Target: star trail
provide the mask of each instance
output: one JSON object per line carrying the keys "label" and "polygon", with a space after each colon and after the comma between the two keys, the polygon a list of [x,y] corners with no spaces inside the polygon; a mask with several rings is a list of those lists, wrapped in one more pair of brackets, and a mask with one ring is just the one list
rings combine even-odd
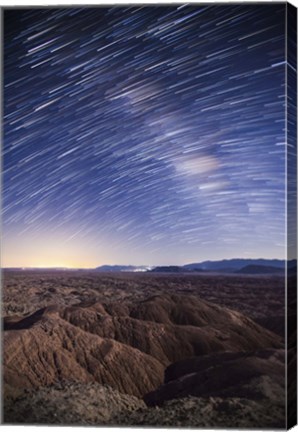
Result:
{"label": "star trail", "polygon": [[197,5],[177,4],[169,6],[141,6],[77,8],[5,9],[4,14],[4,40],[3,261],[3,266],[27,266],[50,265],[88,267],[109,263],[158,265],[179,264],[207,259],[242,257],[284,258],[285,249],[285,4],[207,4]]}

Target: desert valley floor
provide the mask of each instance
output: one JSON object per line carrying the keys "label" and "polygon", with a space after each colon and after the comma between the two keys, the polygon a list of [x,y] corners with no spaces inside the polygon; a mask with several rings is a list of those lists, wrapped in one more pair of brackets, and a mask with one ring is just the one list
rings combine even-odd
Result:
{"label": "desert valley floor", "polygon": [[5,423],[99,425],[133,425],[194,427],[284,428],[285,406],[284,376],[285,372],[284,355],[284,278],[279,276],[254,276],[203,274],[105,273],[81,271],[7,271],[3,272],[3,314],[4,318],[3,345],[3,418]]}

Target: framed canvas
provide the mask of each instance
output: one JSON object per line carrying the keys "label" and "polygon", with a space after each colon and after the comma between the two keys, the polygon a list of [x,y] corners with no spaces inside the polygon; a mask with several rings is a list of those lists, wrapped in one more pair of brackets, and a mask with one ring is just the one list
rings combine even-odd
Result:
{"label": "framed canvas", "polygon": [[144,4],[139,3],[121,4],[2,7],[3,92],[2,205],[2,423],[6,425],[49,425],[234,429],[287,429],[297,424],[297,9],[289,2],[221,2]]}

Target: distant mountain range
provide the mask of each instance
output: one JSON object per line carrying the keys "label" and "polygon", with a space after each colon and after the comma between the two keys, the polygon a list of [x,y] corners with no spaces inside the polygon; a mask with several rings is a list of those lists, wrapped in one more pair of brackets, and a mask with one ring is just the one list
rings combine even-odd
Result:
{"label": "distant mountain range", "polygon": [[[229,260],[211,261],[206,261],[199,263],[194,263],[183,266],[184,268],[193,270],[197,268],[203,270],[215,271],[234,272],[251,265],[255,266],[272,267],[276,268],[283,269],[285,265],[285,261],[276,259],[227,259]],[[289,261],[289,266],[293,266],[296,265],[296,260]]]}
{"label": "distant mountain range", "polygon": [[[226,273],[249,274],[283,274],[285,267],[285,261],[276,259],[229,259],[231,260],[211,261],[207,261],[200,263],[189,264],[183,267],[189,270],[195,271],[199,270],[200,271]],[[293,259],[288,261],[288,273],[292,275],[296,273],[297,269],[297,260]]]}
{"label": "distant mountain range", "polygon": [[251,264],[244,267],[239,270],[238,270],[233,273],[246,274],[283,274],[284,272],[284,268],[276,267],[272,266],[254,265]]}
{"label": "distant mountain range", "polygon": [[[151,272],[157,272],[178,273],[183,273],[193,271],[188,269],[187,269],[183,266],[160,266],[152,268]],[[204,271],[205,270],[196,269],[194,270],[198,272],[200,271]]]}
{"label": "distant mountain range", "polygon": [[[166,266],[149,266],[143,265],[139,266],[131,265],[104,265],[91,269],[75,269],[59,267],[53,268],[36,268],[32,267],[22,268],[6,268],[7,270],[16,271],[26,270],[37,271],[46,270],[48,271],[75,270],[103,272],[144,272],[167,273],[188,273],[192,272],[209,273],[243,274],[284,274],[285,261],[276,259],[226,259],[228,260],[209,261],[205,261],[197,263],[192,263],[181,266],[174,265]],[[288,276],[294,276],[297,272],[297,260],[288,260]]]}
{"label": "distant mountain range", "polygon": [[[152,267],[148,266],[118,265],[104,265],[96,268],[95,271],[106,272],[141,272],[148,271],[158,273],[169,273],[208,272],[230,273],[247,274],[283,274],[285,265],[285,261],[276,259],[228,259],[230,260],[210,261],[206,261],[198,263],[192,263],[182,266],[177,266],[173,265],[169,266],[160,266]],[[288,265],[289,273],[294,274],[297,267],[297,260],[289,260]]]}
{"label": "distant mountain range", "polygon": [[152,270],[150,266],[143,266],[123,265],[104,265],[99,267],[95,268],[96,271],[103,272],[144,272]]}

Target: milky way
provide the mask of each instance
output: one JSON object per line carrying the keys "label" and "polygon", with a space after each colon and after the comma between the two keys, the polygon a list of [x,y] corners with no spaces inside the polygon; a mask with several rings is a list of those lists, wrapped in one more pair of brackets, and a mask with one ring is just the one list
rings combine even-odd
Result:
{"label": "milky way", "polygon": [[284,257],[285,148],[284,116],[285,70],[285,4],[223,5],[206,4],[199,6],[182,5],[160,6],[5,10],[4,43],[4,196],[3,205],[4,259],[10,266],[25,261],[24,250],[30,255],[30,264],[36,265],[39,254],[47,253],[47,246],[65,262],[69,253],[78,266],[108,263],[178,264],[196,260],[235,257]]}

